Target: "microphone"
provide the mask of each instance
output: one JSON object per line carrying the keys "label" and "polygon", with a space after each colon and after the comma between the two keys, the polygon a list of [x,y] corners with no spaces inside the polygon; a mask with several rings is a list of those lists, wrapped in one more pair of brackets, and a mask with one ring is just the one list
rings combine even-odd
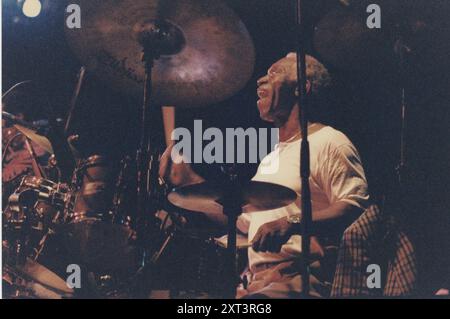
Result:
{"label": "microphone", "polygon": [[[49,120],[45,119],[40,119],[42,120],[38,120],[31,122],[34,127],[40,128],[45,127],[49,127],[50,125],[50,124]],[[58,125],[64,122],[64,120],[60,118],[57,118],[56,121]]]}
{"label": "microphone", "polygon": [[13,123],[14,124],[18,124],[31,129],[36,130],[36,127],[33,126],[33,124],[23,120],[15,115],[12,114],[4,111],[2,111],[2,118]]}
{"label": "microphone", "polygon": [[[41,128],[49,127],[50,126],[50,122],[46,119],[42,119],[30,122],[25,121],[15,115],[12,114],[4,111],[2,111],[3,118],[8,121],[12,122],[14,124],[18,124],[22,126],[26,127],[30,129],[37,130]],[[56,121],[58,124],[63,123],[63,119],[57,117]]]}

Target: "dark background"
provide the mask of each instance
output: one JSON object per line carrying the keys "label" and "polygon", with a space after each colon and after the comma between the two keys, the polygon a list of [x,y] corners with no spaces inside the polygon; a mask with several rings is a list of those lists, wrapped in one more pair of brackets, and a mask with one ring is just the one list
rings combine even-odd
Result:
{"label": "dark background", "polygon": [[[374,199],[381,204],[386,197],[395,202],[397,190],[395,169],[399,155],[400,88],[403,82],[406,87],[408,107],[407,154],[408,164],[406,188],[407,206],[403,211],[407,224],[421,248],[426,274],[423,278],[426,288],[433,289],[449,277],[450,208],[449,131],[449,52],[450,34],[447,21],[450,14],[448,1],[432,0],[428,1],[408,1],[408,6],[402,1],[374,1],[382,4],[383,41],[378,51],[376,46],[370,47],[365,56],[354,52],[349,57],[352,66],[333,65],[324,61],[338,81],[338,88],[333,110],[328,115],[326,121],[347,134],[360,151]],[[31,79],[40,87],[41,101],[43,96],[59,117],[65,118],[80,65],[66,43],[64,33],[64,1],[50,0],[44,1],[44,10],[39,17],[33,19],[25,18],[14,0],[4,0],[3,5],[3,92],[19,81]],[[256,105],[256,79],[262,75],[273,62],[295,49],[295,12],[294,1],[280,0],[228,0],[228,4],[235,9],[247,27],[254,41],[256,52],[256,62],[254,74],[247,86],[227,101],[202,109],[186,109],[177,111],[177,126],[191,127],[194,119],[203,119],[203,127],[267,127],[266,123],[259,120]],[[133,152],[136,146],[139,102],[112,90],[93,74],[88,73],[75,114],[72,131],[80,135],[80,149],[85,157],[96,153],[108,154],[117,158]],[[413,49],[406,72],[400,75],[394,58],[384,49],[393,47],[393,25],[399,21],[418,18],[426,20],[430,28],[406,39]],[[338,0],[308,1],[306,16],[308,26],[308,37],[311,41],[313,27],[327,12],[340,5]],[[198,165],[194,168],[208,179],[216,177],[218,168],[214,165]],[[239,171],[244,178],[251,178],[256,165],[242,165]],[[47,118],[38,102],[32,109],[38,118]],[[310,42],[307,51],[320,58]],[[363,18],[367,14],[359,9]]]}

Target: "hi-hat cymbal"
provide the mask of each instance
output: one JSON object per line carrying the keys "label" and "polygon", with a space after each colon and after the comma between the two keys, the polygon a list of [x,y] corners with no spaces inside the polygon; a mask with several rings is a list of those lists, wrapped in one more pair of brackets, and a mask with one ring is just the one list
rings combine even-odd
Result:
{"label": "hi-hat cymbal", "polygon": [[[168,195],[168,199],[173,205],[189,211],[203,213],[215,219],[223,215],[223,207],[225,192],[224,188],[220,185],[212,183],[204,182],[176,188]],[[276,184],[263,182],[251,181],[240,188],[241,205],[244,213],[250,213],[274,209],[286,206],[294,202],[297,197],[296,193],[289,188]]]}
{"label": "hi-hat cymbal", "polygon": [[44,136],[38,134],[33,130],[17,124],[15,124],[14,127],[28,138],[33,142],[35,143],[47,152],[51,154],[53,154],[53,148],[50,141]]}
{"label": "hi-hat cymbal", "polygon": [[142,96],[145,72],[142,60],[142,47],[139,42],[142,36],[142,32],[162,25],[170,39],[170,48],[155,62],[152,73],[153,88],[152,97],[155,102],[162,105],[174,105],[180,107],[203,106],[222,101],[231,96],[245,86],[253,72],[255,54],[252,40],[246,28],[237,15],[220,0],[125,0],[121,1],[109,0],[75,0],[70,3],[79,4],[82,11],[82,25],[80,29],[67,29],[66,34],[70,45],[88,70],[121,91],[139,98]]}

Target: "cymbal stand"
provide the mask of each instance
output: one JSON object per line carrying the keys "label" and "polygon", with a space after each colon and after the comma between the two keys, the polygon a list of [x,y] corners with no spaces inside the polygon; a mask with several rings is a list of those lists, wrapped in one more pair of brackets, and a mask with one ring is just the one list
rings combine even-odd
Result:
{"label": "cymbal stand", "polygon": [[310,231],[312,222],[311,196],[309,184],[310,168],[308,133],[308,101],[306,87],[306,61],[305,57],[306,35],[306,28],[303,16],[303,0],[297,0],[297,11],[296,20],[298,33],[297,36],[297,79],[299,96],[298,103],[300,109],[299,116],[299,121],[301,129],[302,143],[301,141],[300,160],[301,192],[301,205],[302,221],[301,225],[302,245],[302,259],[301,266],[302,288],[302,298],[310,298],[309,292],[310,288],[309,284],[310,270],[309,266],[310,254],[310,239],[311,235]]}
{"label": "cymbal stand", "polygon": [[[145,276],[146,272],[149,270],[147,266],[151,267],[153,263],[148,261],[147,254],[151,241],[152,230],[157,228],[157,219],[155,215],[157,211],[160,207],[159,196],[160,187],[159,182],[159,158],[162,152],[162,131],[157,131],[161,123],[161,108],[156,106],[152,100],[152,70],[155,62],[161,55],[170,53],[167,49],[170,45],[167,44],[170,34],[164,27],[155,22],[148,25],[141,32],[138,36],[138,40],[143,49],[143,54],[142,59],[145,69],[144,95],[141,113],[141,124],[140,141],[136,156],[137,180],[137,203],[136,230],[138,243],[145,252],[141,261],[141,268],[140,272]],[[143,290],[147,290],[149,288],[144,286]],[[142,291],[144,295],[147,291]]]}
{"label": "cymbal stand", "polygon": [[[399,160],[398,165],[396,168],[398,179],[398,183],[400,187],[404,186],[406,174],[406,165],[407,160],[406,155],[407,147],[406,143],[407,123],[407,110],[408,108],[406,96],[406,85],[405,80],[403,80],[401,84],[401,90],[400,107],[401,115],[400,122],[401,120],[400,131],[400,145]],[[399,73],[402,80],[407,78],[407,58],[409,53],[411,53],[411,49],[403,39],[402,35],[398,25],[397,27],[397,39],[394,46],[394,51],[397,57],[398,61],[399,69]]]}
{"label": "cymbal stand", "polygon": [[223,199],[223,212],[227,217],[228,240],[225,263],[226,263],[225,269],[227,272],[227,280],[224,289],[223,297],[226,299],[236,299],[236,289],[239,283],[239,278],[237,260],[237,244],[236,240],[237,232],[237,219],[242,213],[242,194],[238,180],[238,177],[235,171],[235,167],[234,166],[228,169],[222,167],[222,169],[228,176],[224,189],[225,189],[225,196]]}

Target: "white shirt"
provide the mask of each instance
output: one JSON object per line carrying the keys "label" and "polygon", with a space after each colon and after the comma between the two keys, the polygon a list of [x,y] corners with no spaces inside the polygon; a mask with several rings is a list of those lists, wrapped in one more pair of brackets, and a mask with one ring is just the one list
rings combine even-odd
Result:
{"label": "white shirt", "polygon": [[[312,207],[312,212],[322,210],[339,201],[345,201],[358,207],[364,208],[367,204],[369,198],[366,180],[360,157],[356,149],[347,137],[341,132],[329,126],[325,126],[309,135],[310,153],[310,184]],[[279,184],[290,188],[296,192],[299,198],[293,203],[283,208],[253,213],[245,213],[238,219],[238,228],[248,235],[251,242],[259,227],[266,223],[294,214],[300,213],[301,208],[300,151],[301,140],[279,143],[273,151],[262,162],[278,160],[278,168],[270,173],[263,170],[263,164],[260,165],[256,174],[252,180]],[[262,264],[283,262],[298,257],[301,251],[301,236],[295,235],[283,246],[280,253],[255,252],[252,248],[249,248],[249,266],[251,271],[255,271],[255,267]]]}

